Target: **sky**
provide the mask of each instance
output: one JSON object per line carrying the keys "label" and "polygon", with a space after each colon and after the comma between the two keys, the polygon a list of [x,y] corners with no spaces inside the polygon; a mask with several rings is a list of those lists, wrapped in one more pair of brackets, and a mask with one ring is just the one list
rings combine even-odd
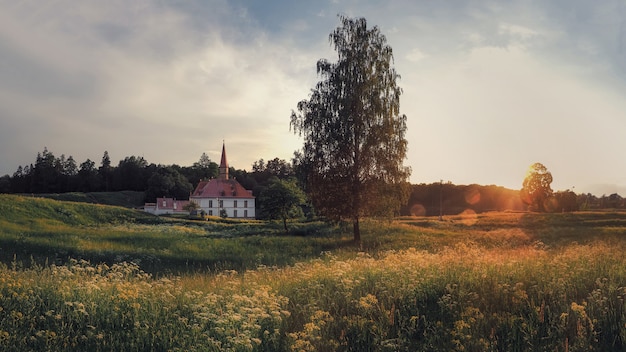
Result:
{"label": "sky", "polygon": [[401,77],[400,111],[407,116],[408,153],[404,164],[412,168],[411,183],[451,182],[457,184],[497,185],[519,190],[529,165],[542,162],[553,175],[552,189],[582,193],[626,195],[626,3],[622,0],[521,0],[499,1],[366,0],[332,1],[190,0],[24,1],[0,0],[0,175],[13,174],[19,166],[34,163],[37,154],[46,148],[56,156],[72,156],[79,164],[89,158],[99,165],[106,150],[114,164],[128,156],[143,156],[149,163],[190,166],[204,153],[217,162],[224,140],[230,166],[250,170],[254,160],[279,158],[289,160],[304,141],[289,129],[290,114],[318,82],[315,63],[320,59],[337,60],[327,37],[339,24],[338,15],[366,18],[368,26],[378,26],[393,50],[395,68]]}

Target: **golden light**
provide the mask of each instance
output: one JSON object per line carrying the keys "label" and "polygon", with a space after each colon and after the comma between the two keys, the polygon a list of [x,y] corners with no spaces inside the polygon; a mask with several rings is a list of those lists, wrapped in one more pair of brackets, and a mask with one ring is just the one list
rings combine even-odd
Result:
{"label": "golden light", "polygon": [[413,216],[425,216],[426,214],[426,208],[421,204],[415,204],[411,206],[410,210],[410,214]]}
{"label": "golden light", "polygon": [[465,225],[470,226],[475,225],[478,221],[478,216],[476,212],[471,209],[467,209],[465,210],[459,214],[460,218],[460,222]]}
{"label": "golden light", "polygon": [[464,195],[466,203],[473,205],[477,204],[481,199],[481,195],[478,189],[472,187],[466,190]]}

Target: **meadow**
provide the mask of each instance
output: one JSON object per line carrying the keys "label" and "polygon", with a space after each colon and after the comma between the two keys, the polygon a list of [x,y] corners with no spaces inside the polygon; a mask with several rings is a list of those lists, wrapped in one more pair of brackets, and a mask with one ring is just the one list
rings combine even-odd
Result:
{"label": "meadow", "polygon": [[284,234],[280,224],[213,219],[206,221],[160,218],[125,208],[0,195],[0,350],[90,351],[623,351],[626,347],[626,212],[588,212],[557,214],[509,213],[467,214],[446,218],[410,217],[387,221],[364,221],[361,245],[352,244],[350,228],[318,222],[292,223],[290,233]]}

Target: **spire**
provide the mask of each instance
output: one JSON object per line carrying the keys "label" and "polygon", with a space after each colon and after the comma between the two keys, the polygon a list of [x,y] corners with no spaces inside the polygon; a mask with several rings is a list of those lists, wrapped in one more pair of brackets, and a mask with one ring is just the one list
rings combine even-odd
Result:
{"label": "spire", "polygon": [[222,151],[221,160],[219,168],[219,178],[222,179],[227,180],[228,178],[228,165],[226,157],[225,144],[223,141],[223,146]]}

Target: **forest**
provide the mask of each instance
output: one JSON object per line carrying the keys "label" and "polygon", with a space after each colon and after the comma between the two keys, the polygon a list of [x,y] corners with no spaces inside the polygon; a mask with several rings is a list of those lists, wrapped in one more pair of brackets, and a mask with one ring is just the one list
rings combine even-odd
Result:
{"label": "forest", "polygon": [[[164,165],[150,163],[142,157],[130,156],[124,158],[114,166],[106,150],[99,164],[89,159],[79,164],[72,156],[67,157],[63,154],[58,157],[46,148],[41,152],[37,154],[35,163],[19,166],[15,174],[0,176],[0,193],[19,194],[40,194],[78,192],[104,192],[135,191],[144,192],[146,202],[154,201],[158,197],[173,197],[179,199],[187,199],[190,193],[201,179],[218,177],[218,165],[204,153],[192,166]],[[518,190],[513,190],[494,185],[456,185],[448,182],[411,184],[409,202],[402,207],[399,215],[424,215],[429,216],[461,214],[468,211],[478,213],[489,211],[519,211],[526,210],[526,205],[521,201]],[[271,179],[276,178],[283,180],[295,179],[302,188],[305,183],[304,171],[296,154],[291,161],[277,158],[255,161],[251,167],[251,171],[230,168],[229,173],[257,197],[267,188]],[[597,196],[592,194],[576,194],[572,190],[556,191],[552,196],[556,204],[551,212],[604,209],[615,209],[626,208],[626,199],[618,194]]]}

